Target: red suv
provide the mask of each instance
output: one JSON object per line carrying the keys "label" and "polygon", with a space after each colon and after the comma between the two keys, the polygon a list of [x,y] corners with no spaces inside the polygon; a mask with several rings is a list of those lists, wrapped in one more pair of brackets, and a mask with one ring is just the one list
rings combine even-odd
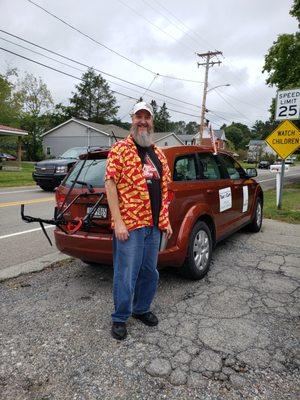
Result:
{"label": "red suv", "polygon": [[[200,146],[175,146],[162,149],[167,158],[173,179],[169,186],[170,201],[169,212],[173,234],[164,250],[159,253],[158,265],[180,268],[191,279],[201,279],[208,271],[214,246],[220,241],[245,226],[254,232],[259,232],[262,222],[263,192],[259,184],[252,178],[258,175],[255,169],[244,170],[230,154],[224,151],[214,154],[211,148]],[[69,228],[72,234],[65,233],[59,229],[54,230],[57,248],[64,253],[80,259],[86,263],[112,264],[112,231],[110,225],[110,213],[105,195],[104,178],[108,150],[100,150],[90,154],[86,162],[81,158],[56,191],[57,209],[64,208],[78,195],[89,191],[88,196],[82,196],[65,212],[65,219],[81,221],[99,198],[99,194],[92,195],[94,190],[104,195],[92,219],[92,224],[80,224],[72,230],[72,224]],[[75,186],[66,199],[70,186]]]}

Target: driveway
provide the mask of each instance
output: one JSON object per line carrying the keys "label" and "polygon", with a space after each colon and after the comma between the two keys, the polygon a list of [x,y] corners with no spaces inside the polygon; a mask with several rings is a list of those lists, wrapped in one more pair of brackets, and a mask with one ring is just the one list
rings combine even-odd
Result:
{"label": "driveway", "polygon": [[299,398],[297,392],[299,381],[299,314],[300,226],[265,220],[262,232],[255,234],[241,232],[219,245],[214,252],[212,267],[206,279],[192,283],[169,271],[161,271],[159,288],[153,309],[160,319],[158,327],[148,328],[135,319],[128,322],[129,337],[123,342],[117,342],[110,337],[112,270],[108,267],[89,267],[75,260],[54,265],[41,272],[5,281],[0,284],[1,308],[1,333],[0,398],[5,399],[181,399],[259,399],[274,400]]}

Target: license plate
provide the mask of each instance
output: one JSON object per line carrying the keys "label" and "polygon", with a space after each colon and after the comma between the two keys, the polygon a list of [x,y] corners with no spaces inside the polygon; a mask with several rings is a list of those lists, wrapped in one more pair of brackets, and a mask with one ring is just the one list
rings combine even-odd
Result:
{"label": "license plate", "polygon": [[[107,212],[107,206],[99,205],[94,215],[94,219],[95,218],[107,219],[108,210]],[[91,206],[87,207],[87,212],[89,213],[93,208],[94,207]]]}

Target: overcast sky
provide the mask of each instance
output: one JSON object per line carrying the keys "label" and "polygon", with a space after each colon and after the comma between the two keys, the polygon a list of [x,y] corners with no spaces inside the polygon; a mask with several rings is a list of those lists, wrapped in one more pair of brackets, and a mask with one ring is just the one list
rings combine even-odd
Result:
{"label": "overcast sky", "polygon": [[[147,92],[143,99],[149,101],[154,98],[160,105],[164,100],[169,108],[195,116],[171,112],[172,120],[200,121],[200,109],[204,84],[172,79],[154,75],[153,73],[203,82],[204,78],[204,67],[197,68],[197,62],[205,62],[194,54],[218,50],[224,53],[214,60],[223,62],[209,69],[209,88],[226,84],[232,85],[212,90],[207,95],[207,108],[213,112],[206,115],[217,129],[224,122],[228,124],[232,121],[241,122],[251,126],[258,119],[269,119],[268,107],[277,89],[268,87],[265,83],[266,75],[261,73],[264,62],[264,56],[279,34],[294,33],[297,29],[296,19],[288,15],[293,0],[130,0],[72,0],[33,0],[38,4],[107,47],[99,45],[75,31],[26,0],[0,0],[1,29],[71,58],[144,87],[160,92],[161,96]],[[0,50],[0,73],[4,73],[7,67],[17,67],[21,73],[27,71],[43,79],[51,92],[55,102],[67,103],[77,80]],[[61,58],[0,32],[0,46],[9,50],[73,75],[80,77],[84,67]],[[111,88],[136,99],[146,91],[113,78],[103,75],[109,82]],[[116,95],[120,107],[118,115],[124,121],[129,121],[129,113],[135,101],[120,95]],[[52,57],[70,65],[62,65],[2,39],[5,39]],[[106,48],[110,49],[133,61],[128,61]],[[178,100],[165,98],[164,95],[173,97]],[[193,104],[188,105],[179,101]]]}

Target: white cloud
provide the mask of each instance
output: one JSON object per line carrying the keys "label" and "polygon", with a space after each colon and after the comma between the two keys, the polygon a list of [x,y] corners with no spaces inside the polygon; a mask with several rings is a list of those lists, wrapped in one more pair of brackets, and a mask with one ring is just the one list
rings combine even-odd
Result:
{"label": "white cloud", "polygon": [[[265,119],[269,117],[268,110],[275,88],[267,88],[262,70],[265,54],[279,34],[295,32],[297,28],[296,20],[288,14],[293,0],[254,0],[250,1],[223,0],[197,1],[162,0],[154,1],[134,0],[127,4],[139,12],[139,16],[118,1],[100,2],[96,0],[84,1],[36,0],[39,4],[111,48],[153,71],[168,75],[203,81],[204,77],[204,68],[197,68],[198,57],[194,53],[217,49],[223,51],[222,66],[209,69],[209,87],[230,83],[231,87],[221,88],[220,92],[226,101],[223,100],[217,92],[211,91],[207,99],[207,106],[229,120],[238,120],[250,125],[257,119]],[[25,0],[1,0],[0,11],[3,29],[82,62],[147,87],[153,78],[152,74],[123,59],[72,30]],[[7,62],[23,71],[27,71],[40,76],[47,84],[57,102],[66,102],[77,81],[1,51],[0,72],[4,70]],[[179,81],[164,79],[160,77],[155,80],[151,88],[160,92],[200,106],[202,98],[202,85]],[[33,54],[10,44],[0,41],[0,46],[80,77],[80,72]],[[196,115],[200,114],[199,109],[171,100],[165,99],[169,107]],[[111,88],[135,97],[145,91],[125,84],[127,89],[110,84]],[[124,116],[130,109],[133,101],[117,95],[120,108],[119,116]],[[198,120],[200,118],[171,113],[173,120]],[[191,29],[186,33],[187,29],[163,8],[159,8],[158,3],[162,4]],[[168,33],[167,35],[146,22],[142,15]],[[210,119],[220,124],[225,122],[215,116]],[[156,100],[163,101],[164,97],[152,95]],[[0,33],[0,37],[9,37]]]}

